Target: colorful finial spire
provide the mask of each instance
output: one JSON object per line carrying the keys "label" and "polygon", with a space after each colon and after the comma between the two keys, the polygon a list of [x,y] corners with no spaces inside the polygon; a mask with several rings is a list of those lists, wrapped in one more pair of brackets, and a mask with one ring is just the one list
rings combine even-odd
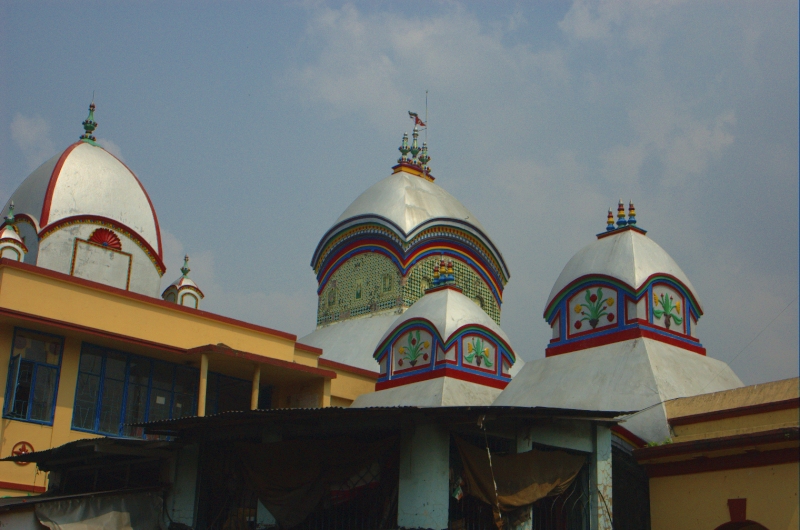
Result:
{"label": "colorful finial spire", "polygon": [[625,210],[624,205],[622,199],[620,199],[618,205],[617,218],[617,227],[620,228],[626,226],[627,222],[625,218]]}
{"label": "colorful finial spire", "polygon": [[408,144],[408,134],[404,133],[403,135],[401,147],[398,148],[401,153],[401,157],[397,162],[402,163],[408,162],[408,154],[410,150]]}
{"label": "colorful finial spire", "polygon": [[184,259],[184,263],[182,268],[180,270],[184,278],[187,278],[190,271],[190,268],[188,267],[189,257],[188,255],[185,255]]}
{"label": "colorful finial spire", "polygon": [[634,204],[630,201],[629,200],[628,215],[628,219],[627,221],[628,225],[636,225],[636,216]]}
{"label": "colorful finial spire", "polygon": [[427,143],[423,142],[421,154],[419,157],[419,161],[423,167],[423,171],[427,173],[429,169],[427,164],[432,159],[428,155]]}
{"label": "colorful finial spire", "polygon": [[420,151],[420,148],[418,144],[418,140],[419,132],[416,124],[412,133],[412,144],[410,150],[412,156],[411,163],[415,165],[419,165],[418,155]]}
{"label": "colorful finial spire", "polygon": [[607,231],[612,231],[615,229],[614,222],[613,214],[611,209],[608,210],[608,211],[606,232]]}
{"label": "colorful finial spire", "polygon": [[95,105],[93,101],[92,101],[89,107],[89,113],[88,117],[84,120],[82,124],[85,132],[80,138],[82,141],[96,145],[96,138],[92,134],[98,125],[96,121],[94,121],[94,115]]}
{"label": "colorful finial spire", "polygon": [[9,224],[13,224],[15,220],[14,217],[14,208],[15,206],[13,201],[11,201],[9,206],[9,210],[7,215],[5,218],[6,223]]}
{"label": "colorful finial spire", "polygon": [[451,260],[447,262],[447,276],[448,284],[452,284],[451,285],[455,283],[454,266],[453,261]]}
{"label": "colorful finial spire", "polygon": [[440,284],[440,277],[439,266],[437,262],[434,262],[433,275],[432,283],[432,287],[438,287]]}

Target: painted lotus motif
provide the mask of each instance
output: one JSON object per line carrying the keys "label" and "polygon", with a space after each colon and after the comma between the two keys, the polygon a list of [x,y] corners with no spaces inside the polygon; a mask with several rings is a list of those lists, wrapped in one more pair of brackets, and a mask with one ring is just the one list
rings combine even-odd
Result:
{"label": "painted lotus motif", "polygon": [[483,364],[490,369],[493,365],[489,352],[490,352],[489,348],[482,338],[478,337],[473,337],[470,342],[467,343],[467,354],[463,356],[465,360],[470,363],[474,363],[479,367]]}
{"label": "painted lotus motif", "polygon": [[614,321],[615,317],[614,312],[610,310],[614,304],[614,297],[604,297],[603,289],[599,286],[594,293],[591,289],[586,289],[584,297],[584,303],[578,303],[573,306],[574,312],[581,317],[574,321],[574,325],[575,329],[581,329],[585,321],[594,329],[599,325],[603,316],[610,323]]}
{"label": "painted lotus motif", "polygon": [[427,340],[423,341],[420,337],[420,331],[412,331],[407,336],[407,344],[398,348],[398,352],[400,356],[397,362],[399,366],[403,367],[404,361],[413,367],[421,360],[426,362],[429,358],[429,350],[430,344]]}
{"label": "painted lotus motif", "polygon": [[672,294],[666,293],[653,294],[653,316],[656,318],[662,318],[666,328],[669,329],[673,321],[676,325],[680,325],[684,322],[680,316],[681,308],[681,304],[680,300],[674,302]]}
{"label": "painted lotus motif", "polygon": [[105,228],[98,228],[90,235],[89,241],[111,249],[120,250],[122,249],[121,240],[113,231]]}

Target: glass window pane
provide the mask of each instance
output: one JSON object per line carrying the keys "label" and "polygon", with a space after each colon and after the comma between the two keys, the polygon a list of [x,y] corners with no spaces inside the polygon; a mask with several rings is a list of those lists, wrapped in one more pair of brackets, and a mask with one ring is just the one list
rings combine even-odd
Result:
{"label": "glass window pane", "polygon": [[174,365],[162,362],[154,362],[152,384],[153,388],[158,388],[172,392],[172,388],[174,371]]}
{"label": "glass window pane", "polygon": [[87,374],[79,374],[76,393],[75,407],[73,413],[73,420],[72,425],[77,428],[94,430],[94,429],[100,377]]}
{"label": "glass window pane", "polygon": [[190,393],[196,393],[197,391],[199,380],[199,370],[178,366],[176,370],[175,386],[174,388],[175,392]]}
{"label": "glass window pane", "polygon": [[84,345],[82,349],[79,371],[96,375],[100,375],[102,366],[102,354],[93,347],[86,345]]}
{"label": "glass window pane", "polygon": [[224,376],[219,376],[219,388],[217,400],[217,413],[231,411],[250,410],[250,396],[251,384],[248,382]]}
{"label": "glass window pane", "polygon": [[17,381],[17,386],[14,393],[14,400],[12,408],[8,415],[13,417],[27,419],[33,374],[34,364],[26,361],[21,361]]}
{"label": "glass window pane", "polygon": [[14,400],[14,396],[17,384],[20,366],[21,358],[18,354],[17,356],[12,356],[10,364],[6,388],[4,410],[4,415],[9,414],[13,411]]}
{"label": "glass window pane", "polygon": [[172,415],[172,419],[177,419],[186,416],[191,416],[195,414],[195,409],[194,402],[196,397],[192,394],[184,394],[176,393],[174,397]]}
{"label": "glass window pane", "polygon": [[42,363],[57,365],[59,361],[61,342],[56,338],[31,332],[18,330],[15,334],[14,345],[14,355],[21,355],[27,360]]}
{"label": "glass window pane", "polygon": [[99,431],[115,435],[119,433],[122,413],[123,396],[124,382],[105,377],[103,385],[100,414]]}
{"label": "glass window pane", "polygon": [[[144,422],[146,417],[147,400],[148,390],[147,386],[141,385],[135,385],[129,384],[127,395],[125,421],[126,424]],[[124,434],[127,436],[141,436],[143,432],[143,428],[124,426]]]}
{"label": "glass window pane", "polygon": [[33,392],[33,396],[30,419],[42,421],[51,421],[52,417],[54,402],[57,372],[57,368],[38,365],[35,370],[35,387]]}
{"label": "glass window pane", "polygon": [[169,391],[153,388],[150,395],[150,409],[147,421],[155,421],[169,419],[171,404],[171,394]]}
{"label": "glass window pane", "polygon": [[108,351],[106,355],[106,366],[104,375],[106,379],[110,378],[119,381],[124,381],[127,362],[127,355],[116,352],[112,352]]}
{"label": "glass window pane", "polygon": [[149,380],[151,363],[148,359],[131,356],[130,360],[129,377],[129,383],[134,384],[149,385]]}

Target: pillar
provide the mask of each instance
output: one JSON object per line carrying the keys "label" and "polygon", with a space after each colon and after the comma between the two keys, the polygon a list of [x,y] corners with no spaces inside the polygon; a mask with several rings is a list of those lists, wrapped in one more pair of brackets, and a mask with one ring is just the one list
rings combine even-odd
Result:
{"label": "pillar", "polygon": [[198,393],[198,398],[197,415],[201,417],[205,416],[207,387],[208,371],[208,358],[207,354],[201,354],[200,375]]}
{"label": "pillar", "polygon": [[194,528],[197,500],[197,492],[199,457],[199,446],[195,444],[185,446],[178,451],[174,468],[173,482],[172,486],[168,491],[165,505],[172,521],[178,522]]}
{"label": "pillar", "polygon": [[259,401],[260,379],[260,375],[261,369],[260,365],[256,364],[254,369],[252,381],[251,396],[250,410],[257,410]]}
{"label": "pillar", "polygon": [[592,440],[594,445],[592,455],[592,467],[590,477],[590,526],[591,530],[612,530],[613,513],[612,494],[612,464],[611,431],[610,426],[596,424],[593,428]]}
{"label": "pillar", "polygon": [[401,434],[398,504],[398,526],[408,528],[424,528],[438,530],[448,528],[449,508],[449,457],[450,441],[449,432],[434,424],[404,425]]}

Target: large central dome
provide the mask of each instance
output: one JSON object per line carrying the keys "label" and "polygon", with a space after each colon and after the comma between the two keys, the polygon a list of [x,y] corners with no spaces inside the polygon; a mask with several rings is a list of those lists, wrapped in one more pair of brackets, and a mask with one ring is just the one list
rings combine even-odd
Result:
{"label": "large central dome", "polygon": [[337,220],[336,224],[351,219],[366,216],[380,216],[391,222],[407,236],[416,228],[433,219],[461,220],[472,225],[481,232],[485,232],[482,226],[466,207],[441,187],[426,179],[404,171],[395,173],[373,185],[359,196],[344,212]]}

